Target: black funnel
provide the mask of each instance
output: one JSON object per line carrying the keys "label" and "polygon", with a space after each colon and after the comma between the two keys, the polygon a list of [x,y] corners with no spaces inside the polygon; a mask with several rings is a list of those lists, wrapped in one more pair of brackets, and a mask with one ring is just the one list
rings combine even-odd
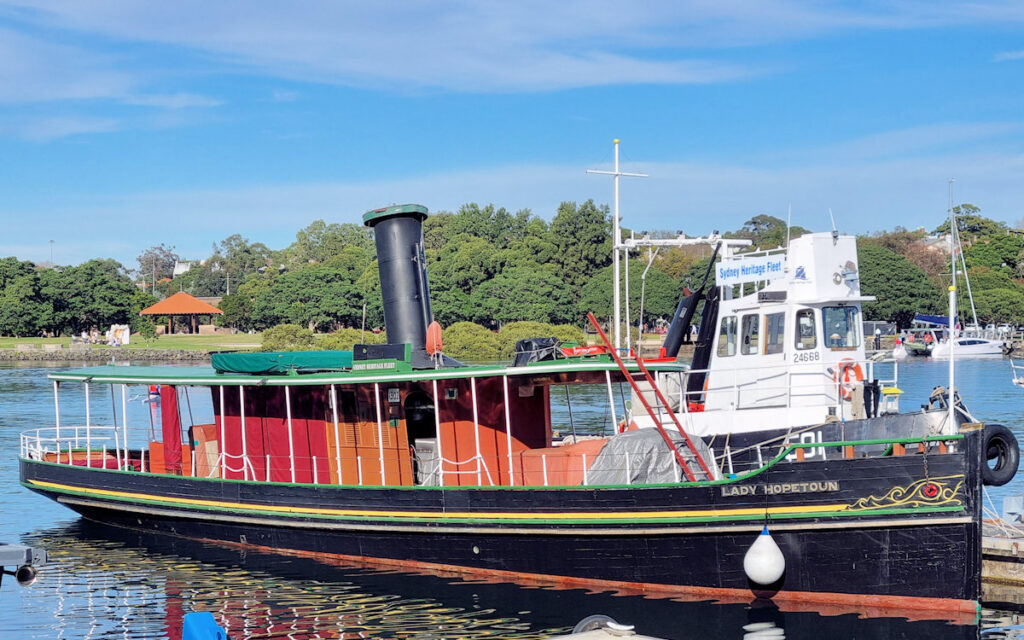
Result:
{"label": "black funnel", "polygon": [[413,352],[425,352],[427,327],[433,319],[427,277],[422,228],[422,222],[427,216],[427,208],[416,203],[386,207],[369,211],[363,215],[364,224],[373,228],[377,252],[386,332],[389,344],[411,344]]}

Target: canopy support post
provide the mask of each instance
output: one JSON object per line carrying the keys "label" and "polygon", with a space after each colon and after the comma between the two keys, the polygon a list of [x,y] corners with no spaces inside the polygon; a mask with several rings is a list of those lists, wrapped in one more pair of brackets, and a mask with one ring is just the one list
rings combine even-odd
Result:
{"label": "canopy support post", "polygon": [[382,416],[379,383],[374,383],[374,390],[377,426],[378,447],[379,457],[380,483],[383,487],[386,483],[385,478],[385,469],[383,443],[383,435]]}

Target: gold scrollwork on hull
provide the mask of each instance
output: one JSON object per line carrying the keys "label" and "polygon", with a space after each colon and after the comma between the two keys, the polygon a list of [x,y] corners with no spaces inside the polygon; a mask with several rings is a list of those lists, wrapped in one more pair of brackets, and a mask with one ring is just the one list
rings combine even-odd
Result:
{"label": "gold scrollwork on hull", "polygon": [[883,496],[869,496],[860,499],[848,506],[846,510],[873,510],[897,507],[952,506],[962,506],[963,502],[959,495],[963,486],[964,480],[962,475],[919,480],[907,486],[900,486],[894,487]]}

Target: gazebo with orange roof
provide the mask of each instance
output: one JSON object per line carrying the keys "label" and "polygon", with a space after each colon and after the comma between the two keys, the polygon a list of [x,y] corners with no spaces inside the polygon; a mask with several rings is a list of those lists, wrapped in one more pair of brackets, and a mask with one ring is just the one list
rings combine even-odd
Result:
{"label": "gazebo with orange roof", "polygon": [[141,311],[139,315],[165,315],[169,316],[168,329],[168,334],[173,333],[173,316],[191,316],[190,327],[192,333],[198,333],[198,315],[206,315],[223,314],[223,311],[185,292],[179,292]]}

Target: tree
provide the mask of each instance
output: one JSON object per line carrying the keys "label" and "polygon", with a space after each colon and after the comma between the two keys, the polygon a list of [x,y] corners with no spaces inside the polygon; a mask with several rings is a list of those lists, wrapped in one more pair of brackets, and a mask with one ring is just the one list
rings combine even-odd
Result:
{"label": "tree", "polygon": [[893,251],[901,255],[906,255],[910,247],[918,243],[925,235],[923,231],[909,231],[902,227],[897,227],[893,232],[879,232],[872,236],[862,237],[858,238],[858,243],[872,243],[877,244]]}
{"label": "tree", "polygon": [[42,294],[39,276],[35,273],[29,273],[10,280],[0,293],[0,335],[20,337],[38,336],[49,323],[52,317],[52,304]]}
{"label": "tree", "polygon": [[448,231],[452,236],[462,234],[472,235],[486,240],[497,248],[501,249],[522,238],[532,217],[530,210],[521,210],[514,214],[509,213],[504,207],[496,208],[492,203],[482,207],[475,203],[469,203],[462,206],[448,223]]}
{"label": "tree", "polygon": [[1005,268],[1012,272],[1017,272],[1018,257],[1024,249],[1024,238],[1014,235],[1003,234],[999,235],[980,237],[970,246],[964,250],[964,258],[967,263],[968,267],[981,266],[992,268]]}
{"label": "tree", "polygon": [[[957,226],[962,240],[970,242],[979,237],[998,235],[1007,233],[1005,223],[995,221],[980,215],[980,208],[968,203],[961,204],[952,208],[957,217]],[[949,234],[950,224],[947,217],[933,232],[939,234]]]}
{"label": "tree", "polygon": [[583,287],[596,271],[611,264],[611,221],[607,205],[599,207],[589,200],[578,207],[575,202],[564,202],[559,205],[558,210],[551,223],[549,231],[551,241],[556,247],[554,261],[559,269],[559,276],[578,301]]}
{"label": "tree", "polygon": [[374,246],[370,229],[362,225],[351,223],[336,223],[328,224],[321,220],[316,220],[307,227],[297,232],[296,239],[284,252],[291,263],[298,266],[310,263],[322,263],[339,254],[345,247],[354,246],[370,251]]}
{"label": "tree", "polygon": [[293,324],[282,324],[273,327],[263,332],[262,339],[261,351],[305,351],[314,349],[314,336],[312,330]]}
{"label": "tree", "polygon": [[924,271],[893,251],[876,244],[860,244],[858,248],[858,260],[860,268],[861,294],[877,296],[877,301],[863,303],[864,319],[873,320],[894,321],[902,328],[908,327],[916,313],[934,313],[939,312],[944,300],[942,293],[928,278]]}
{"label": "tree", "polygon": [[1024,293],[1018,288],[1001,288],[976,291],[974,296],[979,322],[1011,322],[1016,324],[1024,322]]}
{"label": "tree", "polygon": [[[682,288],[677,280],[653,266],[647,273],[645,288],[642,281],[643,272],[646,266],[646,260],[632,259],[629,265],[629,300],[630,312],[634,315],[631,324],[635,324],[635,315],[639,310],[642,293],[645,319],[652,319],[658,317],[670,317],[673,313],[680,297]],[[612,316],[612,289],[613,285],[612,268],[606,267],[595,274],[583,289],[580,305],[580,317],[585,316],[586,312],[592,312],[598,317],[604,318]],[[624,296],[625,290],[624,269],[622,277]]]}
{"label": "tree", "polygon": [[18,278],[34,273],[36,269],[34,264],[28,261],[20,261],[14,257],[8,257],[0,259],[0,293],[13,281]]}
{"label": "tree", "polygon": [[949,256],[942,251],[934,247],[927,246],[922,242],[918,242],[907,246],[904,256],[908,261],[924,270],[927,275],[934,280],[938,276],[949,273],[950,265]]}
{"label": "tree", "polygon": [[93,259],[75,267],[62,267],[40,272],[41,284],[41,295],[52,304],[53,312],[50,328],[53,332],[74,333],[113,324],[128,324],[139,311],[143,300],[139,291],[130,280],[124,267],[112,259]]}
{"label": "tree", "polygon": [[259,328],[254,319],[254,307],[257,297],[270,286],[271,278],[260,274],[255,274],[250,277],[229,295],[223,298],[220,305],[223,315],[219,317],[219,321],[225,326],[235,327],[243,331],[253,330]]}
{"label": "tree", "polygon": [[385,344],[385,334],[371,331],[364,331],[354,328],[345,328],[332,333],[315,336],[315,344],[318,349],[331,350],[352,350],[356,344]]}
{"label": "tree", "polygon": [[471,293],[475,288],[492,277],[496,270],[498,252],[492,244],[485,239],[465,234],[461,234],[450,239],[442,249],[428,252],[427,257],[429,274],[428,281],[432,297],[432,307],[435,317],[444,325],[475,318],[475,314],[470,299]]}
{"label": "tree", "polygon": [[265,289],[260,292],[253,303],[253,320],[257,326],[270,326],[283,323],[306,325],[310,330],[330,331],[346,326],[358,326],[362,316],[363,294],[357,283],[362,275],[370,254],[364,249],[351,245],[342,250],[340,254],[324,263],[276,276]]}
{"label": "tree", "polygon": [[488,324],[495,322],[500,325],[515,321],[564,322],[575,319],[576,314],[572,296],[558,277],[553,266],[512,267],[503,271],[474,288],[469,300],[476,321]]}
{"label": "tree", "polygon": [[144,250],[137,258],[138,267],[138,276],[151,284],[155,280],[173,277],[173,272],[176,262],[180,261],[180,257],[174,250],[174,246],[169,247],[162,243]]}
{"label": "tree", "polygon": [[787,229],[787,223],[781,219],[765,214],[759,214],[747,221],[739,231],[725,235],[728,237],[750,239],[754,247],[766,249],[785,246],[787,237],[798,237],[811,231],[799,226],[793,226]]}
{"label": "tree", "polygon": [[263,243],[250,243],[248,239],[238,234],[233,234],[213,246],[213,253],[207,261],[212,266],[217,265],[226,272],[225,276],[229,276],[234,280],[241,282],[245,275],[263,270],[270,265],[272,252]]}
{"label": "tree", "polygon": [[484,327],[470,322],[457,322],[443,331],[444,352],[453,358],[464,361],[493,361],[501,358],[501,353],[497,335]]}
{"label": "tree", "polygon": [[674,247],[662,250],[655,259],[656,268],[674,278],[678,280],[688,273],[691,267],[710,252],[707,246],[698,247],[688,246],[686,247]]}

